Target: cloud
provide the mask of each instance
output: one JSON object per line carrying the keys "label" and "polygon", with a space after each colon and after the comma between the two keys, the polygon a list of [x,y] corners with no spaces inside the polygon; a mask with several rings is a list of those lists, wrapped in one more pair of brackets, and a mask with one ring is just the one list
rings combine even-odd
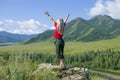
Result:
{"label": "cloud", "polygon": [[0,26],[4,25],[3,24],[2,20],[1,22],[0,20]]}
{"label": "cloud", "polygon": [[105,14],[106,12],[106,8],[103,4],[103,1],[102,0],[98,0],[95,4],[96,5],[92,8],[91,8],[89,13],[91,16],[95,16],[101,14]]}
{"label": "cloud", "polygon": [[38,21],[32,19],[23,21],[18,21],[10,19],[8,20],[0,21],[0,31],[5,31],[13,33],[22,34],[35,34],[43,32],[46,30],[53,28],[48,26],[49,25],[42,24]]}
{"label": "cloud", "polygon": [[103,15],[108,15],[116,19],[120,19],[120,14],[119,16],[120,12],[120,0],[97,0],[97,1],[94,6],[95,7],[90,8],[89,13],[90,16]]}
{"label": "cloud", "polygon": [[108,11],[108,15],[112,16],[113,18],[120,19],[120,0],[116,0],[114,1],[107,1],[106,4],[107,7],[106,7]]}
{"label": "cloud", "polygon": [[0,27],[0,31],[3,31],[2,27],[1,29]]}

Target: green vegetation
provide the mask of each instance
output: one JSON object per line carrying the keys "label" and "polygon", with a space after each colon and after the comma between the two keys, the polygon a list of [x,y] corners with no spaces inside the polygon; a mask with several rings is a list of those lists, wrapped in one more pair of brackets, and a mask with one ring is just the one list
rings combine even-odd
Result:
{"label": "green vegetation", "polygon": [[[82,54],[84,52],[88,52],[90,50],[96,50],[94,51],[98,50],[102,51],[101,50],[111,49],[116,50],[114,51],[120,50],[120,44],[119,46],[120,37],[116,38],[107,40],[96,41],[92,42],[74,42],[76,41],[70,42],[66,42],[65,45],[65,54],[72,54],[77,53]],[[25,51],[39,53],[45,53],[43,54],[48,53],[55,54],[55,47],[53,43],[53,41],[45,41],[43,42],[39,42],[23,45],[25,44],[21,44],[9,46],[1,46],[0,48],[0,52],[4,52],[9,51],[9,53],[13,53],[17,52],[16,53],[18,52]]]}
{"label": "green vegetation", "polygon": [[100,78],[99,76],[95,75],[91,75],[91,80],[107,80],[104,78]]}
{"label": "green vegetation", "polygon": [[[57,57],[53,54],[49,54],[39,53],[32,53],[24,51],[23,52],[11,54],[8,52],[1,53],[0,58],[0,72],[3,72],[0,75],[0,79],[4,80],[8,79],[9,80],[37,80],[41,79],[44,80],[48,80],[52,78],[54,79],[58,79],[57,78],[54,74],[49,74],[51,73],[46,71],[41,73],[41,71],[37,74],[33,74],[33,73],[35,69],[35,65],[42,63],[47,63],[58,64],[56,59],[54,58]],[[114,51],[111,49],[103,51],[90,51],[83,54],[82,55],[76,54],[72,55],[74,54],[65,55],[65,60],[68,67],[72,67],[76,66],[80,67],[95,68],[111,69],[116,70],[120,70],[120,64],[119,66],[120,56],[120,51]],[[117,78],[119,78],[118,76]]]}
{"label": "green vegetation", "polygon": [[[38,79],[46,80],[50,80],[50,79],[54,80],[58,80],[56,76],[54,74],[50,74],[49,70],[48,72],[46,71],[41,73],[41,70],[40,73],[33,75],[33,72],[36,65],[42,63],[48,63],[57,64],[57,62],[55,59],[56,55],[55,54],[55,49],[54,45],[52,41],[45,41],[43,42],[39,42],[28,44],[20,44],[8,46],[0,46],[0,80],[40,80]],[[65,60],[68,67],[72,67],[74,66],[92,68],[106,69],[120,71],[120,44],[119,46],[120,37],[112,39],[90,42],[66,42],[65,47]],[[90,77],[94,80],[96,78],[96,80],[103,80],[105,79],[99,78],[97,78],[98,77],[93,75]],[[45,76],[48,75],[48,77]],[[44,75],[45,74],[47,75]]]}
{"label": "green vegetation", "polygon": [[58,80],[58,79],[55,74],[51,74],[51,72],[49,70],[45,71],[39,71],[38,73],[34,73],[35,67],[35,66],[41,62],[39,61],[40,59],[38,60],[34,58],[34,54],[29,54],[26,52],[27,53],[23,52],[18,54],[9,54],[9,52],[7,53],[8,52],[4,53],[2,54],[4,55],[0,55],[0,80],[52,80],[50,79],[54,80]]}
{"label": "green vegetation", "polygon": [[98,75],[100,74],[108,76],[114,78],[118,80],[120,79],[120,76],[118,75],[116,75],[108,73],[101,72],[97,71],[89,70],[90,72],[95,73]]}

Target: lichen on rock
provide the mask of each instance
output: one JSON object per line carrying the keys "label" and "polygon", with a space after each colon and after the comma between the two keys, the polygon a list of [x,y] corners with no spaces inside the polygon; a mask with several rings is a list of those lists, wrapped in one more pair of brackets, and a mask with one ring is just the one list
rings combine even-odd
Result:
{"label": "lichen on rock", "polygon": [[33,73],[34,74],[40,71],[45,71],[43,70],[51,69],[51,74],[53,74],[53,73],[57,75],[57,77],[61,80],[89,80],[89,73],[87,68],[81,68],[77,67],[69,68],[65,70],[61,70],[58,65],[54,65],[47,63],[41,63],[43,64],[38,64],[35,69]]}

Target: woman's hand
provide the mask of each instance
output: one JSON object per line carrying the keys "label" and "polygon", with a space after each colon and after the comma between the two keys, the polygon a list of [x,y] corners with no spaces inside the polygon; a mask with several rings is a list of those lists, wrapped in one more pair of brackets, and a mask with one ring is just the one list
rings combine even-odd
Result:
{"label": "woman's hand", "polygon": [[43,12],[46,13],[44,14],[49,16],[50,15],[48,11]]}
{"label": "woman's hand", "polygon": [[50,12],[46,11],[43,13],[48,16],[52,23],[54,24],[55,20],[53,18],[49,13]]}

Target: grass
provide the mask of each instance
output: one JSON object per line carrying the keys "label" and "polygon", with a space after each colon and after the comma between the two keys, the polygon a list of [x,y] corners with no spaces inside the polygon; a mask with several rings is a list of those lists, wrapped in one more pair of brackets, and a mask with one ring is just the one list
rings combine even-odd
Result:
{"label": "grass", "polygon": [[107,71],[115,72],[119,72],[120,74],[120,70],[111,70],[107,69]]}
{"label": "grass", "polygon": [[33,62],[33,60],[29,59],[29,57],[21,55],[22,54],[25,54],[23,53],[15,55],[11,55],[9,58],[9,60],[6,60],[2,57],[0,57],[0,80],[58,80],[58,79],[55,74],[51,74],[51,70],[41,71],[37,72],[33,74],[33,73],[36,69],[35,65],[36,66],[37,64],[41,64],[39,63],[38,62],[40,61],[36,62],[38,61],[34,62],[36,61]]}
{"label": "grass", "polygon": [[[38,43],[26,44],[28,45],[20,44],[8,46],[4,46],[0,47],[0,51],[2,52],[6,51],[10,51],[11,53],[14,52],[26,51],[30,52],[39,53],[37,52],[42,53],[52,53],[54,50],[54,45],[50,42],[36,42]],[[52,50],[52,48],[53,48],[53,49]]]}
{"label": "grass", "polygon": [[[19,62],[19,58],[20,56],[19,56],[21,52],[23,54],[25,52],[33,53],[55,54],[55,46],[54,45],[53,42],[50,41],[44,41],[44,42],[36,42],[36,43],[26,44],[25,46],[24,44],[10,45],[10,46],[0,46],[0,54],[4,54],[6,51],[7,53],[11,53],[11,54],[18,54],[18,58],[15,58],[16,60],[13,60],[14,58],[11,58],[12,60],[9,61],[7,63],[6,60],[2,60],[2,58],[0,57],[0,60],[4,62],[0,62],[0,79],[6,80],[6,77],[8,80],[24,80],[24,79],[20,79],[20,78],[29,78],[29,79],[25,79],[25,80],[39,80],[39,79],[48,80],[48,79],[44,79],[46,75],[44,75],[40,72],[39,74],[37,74],[34,76],[34,79],[32,79],[31,75],[32,75],[32,71],[36,64],[38,64],[38,63],[32,63],[33,62],[26,59],[24,60],[23,63],[21,63]],[[65,54],[73,54],[74,55],[74,53],[84,54],[83,53],[91,50],[106,50],[106,49],[113,49],[113,50],[117,51],[117,50],[120,50],[120,44],[119,43],[120,42],[120,37],[114,39],[109,39],[109,40],[94,41],[94,42],[75,42],[74,40],[73,42],[65,42]],[[96,76],[92,76],[92,80],[106,80],[102,78],[100,78]],[[53,76],[53,75],[50,75],[49,77]],[[1,65],[1,63],[4,63]],[[48,74],[51,74],[48,72]],[[21,57],[21,59],[23,58]],[[44,73],[47,74],[47,73]],[[16,79],[19,78],[19,79]],[[53,80],[54,78],[52,79]]]}
{"label": "grass", "polygon": [[89,70],[89,71],[94,73],[101,74],[108,76],[109,76],[118,80],[120,79],[120,76],[108,73],[100,72],[92,70]]}
{"label": "grass", "polygon": [[99,76],[93,75],[91,76],[91,80],[107,80],[104,78],[100,78]]}
{"label": "grass", "polygon": [[[68,54],[80,53],[80,54],[84,52],[86,52],[90,50],[104,50],[109,49],[120,50],[120,45],[119,40],[120,42],[120,37],[116,38],[107,40],[96,41],[92,42],[74,42],[76,41],[72,42],[65,42],[65,53]],[[8,51],[12,53],[16,53],[21,51],[25,51],[39,53],[50,53],[54,54],[55,52],[55,47],[53,43],[54,42],[47,41],[43,41],[45,42],[39,42],[23,45],[25,44],[20,44],[8,46],[0,46],[0,52],[3,52]]]}

